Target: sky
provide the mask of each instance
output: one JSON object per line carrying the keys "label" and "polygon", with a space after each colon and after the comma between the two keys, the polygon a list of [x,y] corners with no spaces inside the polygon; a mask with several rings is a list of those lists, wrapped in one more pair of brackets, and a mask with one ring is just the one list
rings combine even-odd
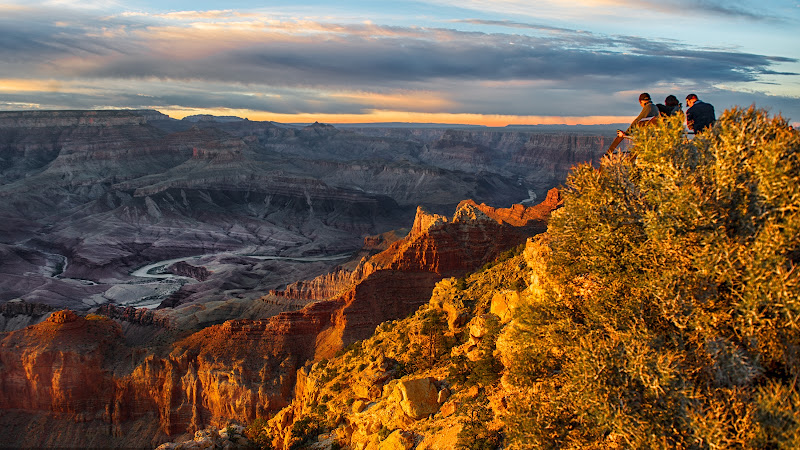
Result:
{"label": "sky", "polygon": [[756,105],[800,125],[800,0],[395,0],[279,1],[31,0],[0,1],[0,110],[99,109],[134,108],[155,109],[176,118],[197,114],[226,115],[288,123],[324,122],[331,123],[414,122],[504,126],[510,124],[599,124],[628,122],[639,113],[638,94],[648,91],[657,104],[671,93],[682,100],[691,92],[715,106],[718,115],[727,107]]}

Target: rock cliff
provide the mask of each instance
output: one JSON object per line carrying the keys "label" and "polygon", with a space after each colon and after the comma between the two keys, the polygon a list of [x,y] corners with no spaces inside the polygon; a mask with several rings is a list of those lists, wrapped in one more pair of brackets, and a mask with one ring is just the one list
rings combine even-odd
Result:
{"label": "rock cliff", "polygon": [[[75,420],[87,422],[87,437],[75,445],[97,442],[119,445],[136,429],[152,430],[150,437],[137,436],[132,442],[154,444],[211,426],[224,427],[230,420],[246,423],[287,406],[294,392],[297,371],[306,361],[331,357],[347,345],[370,336],[380,323],[406,316],[428,301],[434,285],[446,275],[456,275],[473,270],[544,226],[548,208],[524,208],[520,216],[532,218],[522,226],[510,225],[501,210],[465,201],[451,218],[444,218],[434,226],[420,227],[375,256],[364,260],[350,275],[350,283],[323,301],[316,301],[301,309],[258,320],[238,319],[207,327],[176,342],[148,350],[135,344],[137,340],[123,337],[131,325],[165,329],[173,326],[159,313],[106,306],[101,311],[116,320],[94,315],[82,317],[70,311],[55,312],[46,322],[3,335],[0,347],[0,385],[6,394],[0,407],[52,425],[51,440],[71,431]],[[409,396],[416,387],[402,385],[396,394],[401,400]],[[413,415],[423,414],[414,401],[404,406]],[[108,425],[98,438],[97,424]],[[421,210],[415,222],[427,223]],[[1,423],[3,428],[13,431],[13,424]],[[69,424],[61,423],[59,417],[67,417]]]}
{"label": "rock cliff", "polygon": [[82,126],[105,127],[123,125],[142,125],[150,121],[165,120],[169,117],[155,110],[102,110],[98,111],[65,110],[61,111],[0,111],[0,128],[33,128]]}
{"label": "rock cliff", "polygon": [[46,319],[48,315],[54,311],[54,308],[44,304],[30,303],[22,301],[13,301],[0,304],[0,332],[6,332],[24,328],[30,325],[38,323]]}
{"label": "rock cliff", "polygon": [[[320,442],[360,450],[378,448],[456,449],[471,445],[483,445],[491,449],[500,444],[501,417],[510,413],[505,399],[514,393],[501,378],[503,367],[518,363],[507,358],[516,349],[503,339],[503,332],[513,316],[514,309],[527,302],[539,286],[535,276],[542,263],[539,244],[530,239],[523,250],[517,249],[512,257],[484,271],[477,271],[461,281],[451,277],[438,283],[426,303],[406,318],[385,322],[378,327],[374,334],[333,357],[307,364],[299,370],[293,401],[264,425],[250,435],[281,450]],[[559,201],[553,192],[551,200]]]}
{"label": "rock cliff", "polygon": [[[115,370],[131,370],[133,353],[122,343],[120,326],[115,322],[101,316],[80,317],[70,310],[55,311],[45,322],[0,336],[0,391],[0,407],[3,411],[0,427],[6,432],[4,444],[13,447],[50,447],[67,445],[81,447],[150,446],[153,439],[159,440],[158,428],[135,420],[153,413],[140,409],[130,414],[139,414],[123,426],[118,423],[122,404],[114,401],[118,388]],[[150,434],[138,435],[131,432],[138,428]]]}
{"label": "rock cliff", "polygon": [[[177,121],[153,111],[42,111],[0,114],[0,247],[0,251],[14,257],[1,262],[0,301],[16,299],[85,311],[111,300],[121,306],[150,304],[170,297],[176,290],[153,284],[146,287],[131,284],[130,272],[148,264],[173,258],[225,253],[285,256],[327,255],[357,251],[364,237],[408,225],[418,204],[431,211],[450,211],[465,197],[480,203],[508,205],[527,199],[544,184],[555,185],[564,177],[566,166],[556,180],[537,176],[539,163],[530,158],[511,164],[511,155],[526,146],[531,134],[447,131],[437,137],[438,143],[401,137],[367,135],[322,124],[300,127],[250,121]],[[164,306],[219,300],[229,294],[221,286],[239,291],[275,289],[289,282],[262,271],[263,282],[254,284],[249,278],[255,268],[250,263],[217,271],[225,255],[205,268],[212,272],[206,281],[186,288]],[[595,151],[588,140],[570,144],[571,154],[558,154],[559,141],[552,141],[548,150],[535,158],[559,160],[559,168]],[[480,148],[481,157],[470,156],[471,148]],[[298,274],[295,281],[318,273]]]}
{"label": "rock cliff", "polygon": [[581,162],[597,162],[613,139],[613,132],[557,131],[547,129],[532,131],[509,128],[477,129],[415,128],[374,128],[355,128],[351,130],[369,136],[377,136],[419,143],[424,146],[419,155],[419,160],[438,167],[461,170],[476,173],[487,170],[511,175],[523,180],[526,186],[539,196],[545,195],[547,190],[563,181],[564,174],[574,165]]}

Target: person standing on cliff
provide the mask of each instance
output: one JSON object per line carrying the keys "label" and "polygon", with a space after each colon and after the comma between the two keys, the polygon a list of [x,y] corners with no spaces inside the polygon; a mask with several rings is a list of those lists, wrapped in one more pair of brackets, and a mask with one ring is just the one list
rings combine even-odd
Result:
{"label": "person standing on cliff", "polygon": [[640,120],[659,116],[660,112],[657,106],[652,101],[649,93],[642,93],[639,97],[639,102],[642,108],[640,113],[632,122],[626,131],[617,130],[617,134],[618,138],[621,138],[628,134],[634,127],[638,126]]}
{"label": "person standing on cliff", "polygon": [[686,119],[688,129],[695,134],[700,132],[713,124],[716,120],[713,106],[711,104],[700,101],[694,93],[687,95],[686,100],[687,104]]}

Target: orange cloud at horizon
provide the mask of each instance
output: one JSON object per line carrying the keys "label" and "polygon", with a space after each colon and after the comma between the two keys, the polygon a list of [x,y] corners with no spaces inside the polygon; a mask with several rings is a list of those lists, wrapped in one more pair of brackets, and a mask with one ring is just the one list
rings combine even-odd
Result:
{"label": "orange cloud at horizon", "polygon": [[326,95],[330,98],[356,104],[366,104],[373,105],[375,110],[384,111],[393,111],[397,109],[408,111],[414,109],[423,111],[417,114],[445,110],[454,106],[453,102],[441,97],[438,93],[430,91],[402,91],[389,94],[385,94],[370,92],[347,91],[345,92],[337,92]]}
{"label": "orange cloud at horizon", "polygon": [[56,92],[61,91],[65,83],[58,80],[45,80],[23,79],[0,79],[0,92]]}
{"label": "orange cloud at horizon", "polygon": [[318,114],[308,113],[286,114],[240,109],[206,109],[160,108],[159,111],[174,118],[179,119],[192,115],[207,114],[218,116],[235,116],[258,121],[271,121],[281,123],[310,123],[314,122],[347,124],[360,123],[380,123],[389,122],[412,123],[436,123],[458,125],[481,125],[491,127],[503,127],[507,125],[594,125],[626,123],[631,119],[626,116],[542,116],[496,115],[461,113],[432,113],[378,110],[365,114]]}

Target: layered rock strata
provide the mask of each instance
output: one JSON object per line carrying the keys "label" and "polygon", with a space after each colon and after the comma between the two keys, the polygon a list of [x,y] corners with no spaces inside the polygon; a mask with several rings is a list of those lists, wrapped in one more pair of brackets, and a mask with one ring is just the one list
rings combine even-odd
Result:
{"label": "layered rock strata", "polygon": [[[407,225],[418,204],[432,211],[450,211],[464,197],[502,206],[528,199],[534,186],[546,182],[537,175],[541,163],[530,159],[510,165],[510,155],[524,146],[529,134],[446,132],[437,144],[392,136],[370,136],[321,124],[299,127],[243,120],[204,118],[198,121],[174,121],[156,111],[43,111],[0,114],[0,236],[3,270],[0,279],[0,301],[16,299],[85,311],[109,301],[122,305],[149,305],[174,293],[159,286],[131,286],[129,274],[141,266],[172,258],[225,253],[289,256],[327,255],[357,251],[364,236]],[[206,283],[179,293],[164,306],[219,300],[231,294],[218,288],[226,283]],[[595,151],[588,141],[572,144],[569,156],[555,154],[563,141],[554,140],[539,159],[557,158],[564,165]],[[239,280],[235,289],[241,292],[255,286],[246,279],[252,268],[240,265],[229,278]],[[318,275],[307,273],[290,280],[271,280],[254,287],[266,290],[284,286],[286,282]],[[471,148],[481,148],[480,158],[465,154]]]}
{"label": "layered rock strata", "polygon": [[[524,241],[525,237],[543,228],[547,207],[535,213],[526,209],[521,216],[532,218],[525,226],[511,226],[496,209],[464,201],[452,218],[430,221],[422,210],[415,223],[423,224],[379,254],[365,260],[351,274],[351,284],[327,300],[314,302],[299,310],[282,313],[264,320],[230,320],[204,329],[174,343],[168,351],[152,353],[125,342],[119,323],[101,316],[81,317],[70,311],[55,312],[46,322],[3,335],[0,347],[0,386],[5,394],[0,409],[54,420],[52,436],[67,432],[77,420],[86,420],[93,431],[75,445],[101,441],[120,444],[136,429],[158,429],[149,445],[212,425],[222,427],[230,421],[248,422],[287,406],[294,389],[297,370],[308,360],[330,357],[345,346],[370,335],[381,322],[405,316],[429,300],[434,284],[443,277],[476,269],[502,251]],[[154,315],[107,307],[104,311],[127,321],[156,326],[160,324]],[[109,424],[102,439],[96,436],[97,423]],[[60,422],[53,417],[66,417],[69,424]]]}

